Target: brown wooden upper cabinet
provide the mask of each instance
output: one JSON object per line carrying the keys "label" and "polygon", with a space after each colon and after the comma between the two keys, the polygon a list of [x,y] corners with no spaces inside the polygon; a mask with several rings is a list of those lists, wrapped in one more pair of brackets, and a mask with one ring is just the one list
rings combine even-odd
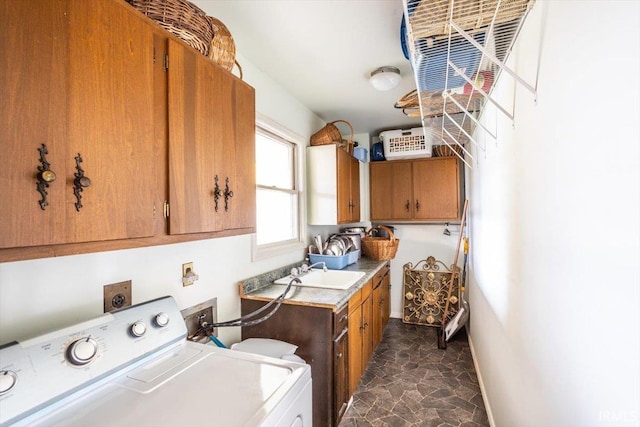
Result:
{"label": "brown wooden upper cabinet", "polygon": [[200,54],[178,42],[169,39],[168,56],[169,181],[169,233],[176,234],[211,232],[241,228],[255,229],[255,123],[254,90]]}
{"label": "brown wooden upper cabinet", "polygon": [[[154,235],[154,201],[157,197],[155,182],[156,166],[154,161],[153,82],[154,57],[152,29],[124,3],[111,1],[57,0],[34,2],[2,0],[0,4],[0,93],[2,100],[0,111],[0,163],[0,195],[4,217],[0,224],[0,248],[7,248],[142,237]],[[39,193],[37,183],[39,174],[45,178]]]}
{"label": "brown wooden upper cabinet", "polygon": [[307,147],[307,185],[309,210],[308,215],[308,224],[313,225],[333,225],[360,222],[360,194],[359,161],[335,144],[329,145]]}
{"label": "brown wooden upper cabinet", "polygon": [[[0,128],[0,162],[0,198],[4,215],[0,225],[0,261],[151,245],[194,239],[199,235],[169,237],[191,233],[213,237],[222,230],[225,235],[255,232],[255,108],[254,89],[191,48],[125,2],[112,0],[51,0],[35,2],[0,0]],[[169,220],[165,219],[164,200],[168,200]],[[37,186],[39,175],[44,182]]]}
{"label": "brown wooden upper cabinet", "polygon": [[409,160],[370,162],[370,186],[371,220],[380,221],[417,222],[440,221],[454,221],[460,219],[461,211],[461,193],[462,189],[460,163],[456,157],[440,157]]}

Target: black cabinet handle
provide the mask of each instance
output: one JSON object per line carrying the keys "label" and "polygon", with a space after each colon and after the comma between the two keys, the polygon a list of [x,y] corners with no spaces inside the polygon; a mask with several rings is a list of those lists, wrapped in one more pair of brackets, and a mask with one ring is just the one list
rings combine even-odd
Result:
{"label": "black cabinet handle", "polygon": [[230,178],[226,177],[225,184],[224,199],[225,197],[225,212],[228,211],[228,205],[229,199],[233,197],[234,193],[230,190],[229,185],[229,179]]}
{"label": "black cabinet handle", "polygon": [[41,146],[38,150],[40,154],[40,160],[41,166],[37,166],[38,173],[36,177],[38,181],[37,184],[37,191],[40,193],[41,197],[39,204],[42,210],[45,210],[45,207],[48,206],[47,196],[48,194],[46,190],[49,186],[51,182],[55,181],[57,175],[50,168],[50,163],[46,159],[46,154],[49,154],[45,144],[41,144]]}
{"label": "black cabinet handle", "polygon": [[84,161],[83,160],[80,153],[75,157],[76,165],[76,171],[74,174],[74,194],[76,198],[75,209],[79,212],[82,207],[82,194],[83,190],[91,185],[91,181],[88,177],[84,175],[84,171],[80,164]]}
{"label": "black cabinet handle", "polygon": [[420,209],[420,205],[419,200],[416,200],[416,211],[419,211]]}
{"label": "black cabinet handle", "polygon": [[214,178],[215,185],[214,186],[213,197],[214,195],[215,212],[218,212],[218,203],[219,199],[222,195],[222,191],[219,185],[218,180],[219,182],[218,175],[215,175]]}
{"label": "black cabinet handle", "polygon": [[409,212],[410,208],[410,202],[411,201],[407,200],[405,206],[406,211]]}

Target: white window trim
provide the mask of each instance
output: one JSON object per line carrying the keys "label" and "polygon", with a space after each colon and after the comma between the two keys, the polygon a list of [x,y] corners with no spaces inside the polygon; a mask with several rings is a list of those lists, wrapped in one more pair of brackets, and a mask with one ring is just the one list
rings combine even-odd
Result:
{"label": "white window trim", "polygon": [[306,198],[304,190],[305,186],[305,174],[304,172],[306,139],[296,133],[289,130],[266,116],[256,112],[256,126],[296,144],[296,157],[297,163],[296,168],[298,188],[298,212],[299,216],[298,233],[298,239],[293,239],[286,241],[262,245],[258,246],[256,237],[256,233],[252,234],[252,260],[257,261],[301,250],[305,247],[307,214],[306,213]]}

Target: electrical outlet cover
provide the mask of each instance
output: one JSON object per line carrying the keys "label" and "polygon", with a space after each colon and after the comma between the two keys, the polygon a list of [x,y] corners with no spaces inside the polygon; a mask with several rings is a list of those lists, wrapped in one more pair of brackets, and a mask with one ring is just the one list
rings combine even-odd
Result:
{"label": "electrical outlet cover", "polygon": [[131,306],[132,302],[132,283],[130,280],[121,282],[105,285],[103,289],[103,305],[104,313],[110,312],[124,307]]}

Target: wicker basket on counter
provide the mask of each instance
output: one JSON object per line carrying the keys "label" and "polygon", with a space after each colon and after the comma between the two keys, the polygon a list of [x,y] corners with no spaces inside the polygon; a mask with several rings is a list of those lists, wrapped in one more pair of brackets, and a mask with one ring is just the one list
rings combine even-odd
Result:
{"label": "wicker basket on counter", "polygon": [[204,55],[209,56],[210,48],[214,34],[214,32],[206,13],[194,4],[186,0],[127,0],[127,2],[144,14],[155,21],[166,30],[178,37]]}
{"label": "wicker basket on counter", "polygon": [[[395,258],[399,243],[399,239],[397,239],[390,228],[382,225],[378,225],[367,230],[365,237],[362,238],[361,243],[362,249],[365,256],[371,259],[380,260],[389,260]],[[384,229],[388,233],[388,237],[372,237],[371,234],[374,229]]]}

